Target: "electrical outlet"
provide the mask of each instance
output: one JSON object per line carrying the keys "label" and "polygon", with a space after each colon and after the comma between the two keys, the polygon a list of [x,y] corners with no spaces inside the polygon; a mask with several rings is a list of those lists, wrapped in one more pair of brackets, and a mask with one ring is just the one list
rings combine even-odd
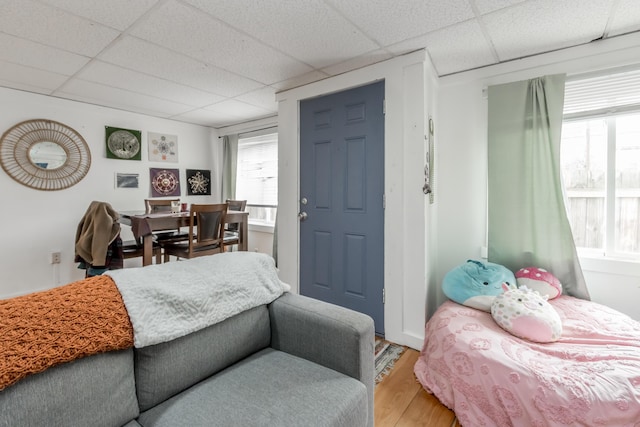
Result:
{"label": "electrical outlet", "polygon": [[53,264],[60,264],[61,262],[61,252],[52,252],[51,254],[50,263]]}

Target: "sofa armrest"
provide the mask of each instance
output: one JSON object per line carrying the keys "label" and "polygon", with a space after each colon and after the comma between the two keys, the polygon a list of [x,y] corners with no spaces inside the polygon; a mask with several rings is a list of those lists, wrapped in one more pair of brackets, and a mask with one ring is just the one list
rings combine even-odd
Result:
{"label": "sofa armrest", "polygon": [[296,294],[286,293],[270,304],[271,344],[273,348],[314,362],[337,371],[361,381],[367,388],[369,404],[369,425],[373,426],[374,358],[374,323],[371,317],[355,311]]}

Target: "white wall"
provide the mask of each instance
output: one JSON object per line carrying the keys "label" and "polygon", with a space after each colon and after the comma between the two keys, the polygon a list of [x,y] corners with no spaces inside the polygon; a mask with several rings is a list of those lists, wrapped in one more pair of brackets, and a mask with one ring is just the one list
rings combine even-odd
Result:
{"label": "white wall", "polygon": [[268,255],[272,255],[273,249],[273,238],[274,236],[273,227],[249,224],[249,245],[248,250],[267,254]]}
{"label": "white wall", "polygon": [[385,222],[385,333],[387,339],[420,349],[424,338],[425,304],[427,296],[427,279],[430,273],[427,267],[426,237],[430,206],[422,192],[425,155],[425,139],[427,118],[433,103],[425,101],[436,96],[426,91],[434,89],[433,70],[423,50],[410,54],[278,94],[279,108],[279,162],[278,261],[282,280],[292,285],[294,292],[299,290],[299,224],[297,219],[299,192],[299,155],[298,108],[300,100],[343,90],[384,79],[386,104],[385,131],[385,189],[386,199]]}
{"label": "white wall", "polygon": [[[438,235],[436,244],[438,255],[437,271],[436,275],[438,284],[446,272],[470,258],[480,257],[480,248],[486,245],[487,113],[487,102],[482,90],[490,85],[522,80],[549,74],[564,73],[571,75],[640,63],[640,35],[636,34],[590,44],[443,78],[439,80],[440,88],[437,107],[439,120],[436,142],[436,154]],[[640,300],[640,262],[608,262],[601,260],[592,261],[584,259],[582,264],[592,300],[608,305],[640,320],[640,308],[635,302]],[[440,295],[429,302],[430,312],[445,299]]]}
{"label": "white wall", "polygon": [[[39,118],[58,121],[74,129],[84,137],[90,149],[92,158],[90,170],[84,179],[71,188],[59,191],[38,191],[19,184],[3,171],[0,175],[1,202],[0,217],[2,244],[0,251],[0,269],[2,276],[0,283],[0,299],[62,285],[82,278],[84,274],[73,261],[76,226],[92,200],[108,201],[117,210],[144,210],[143,199],[149,197],[149,167],[180,168],[182,200],[188,203],[216,202],[220,199],[219,184],[221,150],[216,131],[210,128],[192,125],[19,91],[0,88],[0,132],[4,131],[21,121]],[[129,161],[106,158],[105,139],[105,125],[142,130],[142,161]],[[179,147],[179,163],[148,163],[147,136],[148,131],[177,135]],[[186,196],[185,173],[186,169],[212,169],[212,196]],[[140,189],[114,189],[115,172],[140,173]],[[54,266],[48,262],[51,251],[62,251],[62,263]],[[130,228],[123,226],[123,239],[132,239]],[[141,260],[127,260],[127,265],[141,265]]]}

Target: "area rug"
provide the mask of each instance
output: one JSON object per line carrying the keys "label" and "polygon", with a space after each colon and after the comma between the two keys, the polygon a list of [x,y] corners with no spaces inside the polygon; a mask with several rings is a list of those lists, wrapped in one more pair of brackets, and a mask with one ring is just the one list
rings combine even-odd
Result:
{"label": "area rug", "polygon": [[395,363],[406,349],[406,347],[391,343],[380,338],[376,337],[375,346],[375,384],[378,384],[385,376],[389,374]]}

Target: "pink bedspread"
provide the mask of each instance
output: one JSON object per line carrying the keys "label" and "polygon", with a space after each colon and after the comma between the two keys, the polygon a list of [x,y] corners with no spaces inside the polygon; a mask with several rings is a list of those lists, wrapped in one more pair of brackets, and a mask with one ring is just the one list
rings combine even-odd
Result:
{"label": "pink bedspread", "polygon": [[548,344],[539,344],[520,339],[502,330],[494,321],[489,313],[466,307],[450,301],[444,303],[426,325],[425,343],[414,370],[419,381],[428,392],[432,393],[445,405],[453,410],[463,427],[494,426],[621,426],[640,427],[640,323],[616,311],[599,304],[566,296],[562,296],[550,302],[559,313],[564,326],[561,340]]}

